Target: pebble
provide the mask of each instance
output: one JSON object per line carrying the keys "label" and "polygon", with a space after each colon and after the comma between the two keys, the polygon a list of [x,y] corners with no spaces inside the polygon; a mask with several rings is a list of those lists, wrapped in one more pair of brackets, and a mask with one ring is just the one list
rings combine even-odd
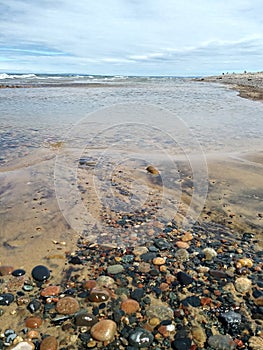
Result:
{"label": "pebble", "polygon": [[27,306],[27,309],[32,313],[33,313],[39,310],[41,306],[41,302],[39,300],[35,299],[34,299],[32,300],[31,300]]}
{"label": "pebble", "polygon": [[204,328],[199,325],[193,325],[191,328],[191,333],[194,341],[199,348],[204,348],[204,346],[206,342],[207,338],[206,333],[204,329]]}
{"label": "pebble", "polygon": [[217,334],[217,335],[210,336],[208,340],[208,343],[213,349],[218,350],[232,350],[236,348],[236,344],[230,336],[228,335]]}
{"label": "pebble", "polygon": [[33,267],[32,273],[31,273],[33,278],[37,281],[41,282],[45,281],[50,277],[50,273],[49,269],[46,266],[40,265]]}
{"label": "pebble", "polygon": [[112,277],[103,275],[101,276],[99,276],[96,281],[97,285],[101,287],[109,288],[115,285],[115,281]]}
{"label": "pebble", "polygon": [[263,296],[262,296],[258,297],[258,298],[254,300],[254,303],[258,306],[263,306]]}
{"label": "pebble", "polygon": [[136,312],[140,309],[140,305],[136,300],[130,299],[126,299],[128,300],[124,300],[121,304],[121,310],[122,310],[127,314],[131,314]]}
{"label": "pebble", "polygon": [[78,301],[74,298],[69,296],[66,296],[58,301],[56,305],[56,309],[59,314],[68,315],[76,313],[80,309]]}
{"label": "pebble", "polygon": [[177,279],[182,286],[185,286],[191,284],[193,282],[193,278],[188,274],[182,271],[179,271],[176,275]]}
{"label": "pebble", "polygon": [[177,241],[176,244],[177,247],[181,249],[187,249],[191,246],[186,242],[180,241]]}
{"label": "pebble", "polygon": [[88,297],[88,299],[92,302],[98,302],[98,303],[107,301],[110,297],[110,295],[108,291],[104,289],[93,288],[90,293]]}
{"label": "pebble", "polygon": [[241,315],[231,310],[232,311],[230,311],[223,313],[220,314],[220,320],[229,328],[240,324],[241,322]]}
{"label": "pebble", "polygon": [[4,294],[0,294],[0,305],[3,306],[7,306],[11,304],[14,300],[14,295],[10,293],[2,293]]}
{"label": "pebble", "polygon": [[94,325],[94,324],[98,322],[97,318],[92,314],[87,312],[88,311],[82,311],[77,314],[76,313],[75,319],[75,323],[77,326],[81,326],[90,327]]}
{"label": "pebble", "polygon": [[47,287],[42,290],[41,289],[40,295],[44,297],[57,296],[60,292],[60,286],[52,285]]}
{"label": "pebble", "polygon": [[139,247],[135,247],[133,251],[133,253],[135,256],[139,256],[148,252],[148,248],[144,246],[137,246]]}
{"label": "pebble", "polygon": [[40,327],[42,323],[42,319],[40,317],[36,316],[32,316],[28,318],[25,321],[26,328],[27,327],[33,329],[38,328]]}
{"label": "pebble", "polygon": [[173,341],[171,345],[172,345],[172,349],[179,350],[190,350],[191,348],[191,339],[190,339],[186,337],[184,338],[177,338]]}
{"label": "pebble", "polygon": [[26,271],[22,269],[15,269],[17,270],[13,270],[12,273],[13,276],[18,277],[25,275]]}
{"label": "pebble", "polygon": [[185,249],[178,249],[175,253],[175,259],[176,257],[177,261],[182,262],[184,262],[189,260],[189,254],[187,250]]}
{"label": "pebble", "polygon": [[83,288],[86,290],[90,290],[96,287],[97,283],[95,280],[87,280],[89,281],[85,281],[83,284]]}
{"label": "pebble", "polygon": [[141,262],[138,267],[138,270],[143,273],[148,273],[151,269],[151,264],[146,262]]}
{"label": "pebble", "polygon": [[153,259],[153,264],[155,265],[159,265],[157,266],[161,265],[164,265],[166,261],[166,259],[161,257],[157,257]]}
{"label": "pebble", "polygon": [[170,244],[164,239],[160,238],[159,239],[155,239],[154,241],[154,245],[160,250],[163,251],[161,250],[166,250],[170,248]]}
{"label": "pebble", "polygon": [[160,319],[161,321],[169,319],[169,320],[173,319],[174,313],[172,309],[163,305],[151,305],[146,311],[146,313],[147,317],[151,318],[155,317]]}
{"label": "pebble", "polygon": [[11,349],[15,350],[34,350],[35,348],[34,344],[30,342],[29,342],[24,341],[20,342]]}
{"label": "pebble", "polygon": [[100,341],[109,341],[113,340],[114,337],[117,329],[117,325],[114,321],[106,319],[104,319],[93,325],[90,331],[92,337],[97,340]]}
{"label": "pebble", "polygon": [[44,338],[41,343],[40,346],[40,350],[57,350],[58,348],[58,343],[55,337],[53,336],[49,336],[45,338]]}
{"label": "pebble", "polygon": [[124,268],[122,265],[118,264],[109,266],[108,265],[107,272],[112,275],[118,274],[123,272]]}
{"label": "pebble", "polygon": [[3,265],[4,266],[0,266],[0,276],[3,276],[10,275],[14,269],[13,266]]}
{"label": "pebble", "polygon": [[252,285],[252,281],[249,279],[245,277],[240,277],[235,280],[235,288],[238,292],[242,293],[246,293],[247,292],[251,289]]}
{"label": "pebble", "polygon": [[151,166],[149,166],[145,169],[150,173],[154,175],[159,175],[159,171],[154,167],[150,165]]}
{"label": "pebble", "polygon": [[205,256],[206,260],[211,260],[215,257],[217,256],[217,252],[212,248],[205,248],[205,250],[204,248],[202,252],[206,255]]}
{"label": "pebble", "polygon": [[136,348],[145,348],[149,347],[152,343],[154,339],[154,338],[153,334],[149,332],[149,331],[142,328],[137,328],[131,332],[128,340],[130,345],[134,346]]}

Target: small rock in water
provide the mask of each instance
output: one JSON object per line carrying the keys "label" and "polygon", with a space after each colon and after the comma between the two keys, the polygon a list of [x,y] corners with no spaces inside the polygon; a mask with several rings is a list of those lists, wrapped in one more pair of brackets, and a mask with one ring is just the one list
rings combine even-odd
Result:
{"label": "small rock in water", "polygon": [[27,306],[27,309],[32,313],[33,313],[40,309],[41,305],[41,302],[39,300],[35,299],[34,299],[32,300],[31,300]]}
{"label": "small rock in water", "polygon": [[7,306],[11,304],[14,300],[14,295],[10,293],[2,293],[4,294],[0,294],[0,305],[5,306]]}
{"label": "small rock in water", "polygon": [[185,286],[191,284],[193,282],[193,278],[189,275],[186,273],[182,271],[179,271],[176,276],[177,278],[177,279],[182,286]]}
{"label": "small rock in water", "polygon": [[187,338],[179,338],[175,339],[172,343],[172,349],[179,350],[190,350],[191,348],[191,339],[190,339],[186,337]]}
{"label": "small rock in water", "polygon": [[33,329],[38,328],[40,327],[42,323],[42,319],[40,317],[34,316],[30,316],[32,317],[27,318],[25,322],[26,327]]}
{"label": "small rock in water", "polygon": [[151,318],[156,317],[160,319],[161,321],[169,319],[167,320],[169,320],[173,319],[174,315],[174,311],[170,308],[163,305],[151,305],[146,312],[147,317]]}
{"label": "small rock in water", "polygon": [[88,299],[92,302],[98,302],[98,303],[107,301],[110,297],[110,295],[108,291],[104,289],[99,289],[95,287],[95,288],[92,289],[88,297]]}
{"label": "small rock in water", "polygon": [[58,343],[55,337],[53,336],[49,336],[45,338],[44,338],[40,345],[40,350],[57,350],[58,346]]}
{"label": "small rock in water", "polygon": [[75,317],[75,324],[78,326],[83,326],[90,327],[94,325],[94,324],[98,322],[96,317],[93,315],[85,311],[81,311],[83,312],[79,312]]}
{"label": "small rock in water", "polygon": [[96,281],[97,285],[101,287],[105,287],[107,288],[112,287],[115,283],[114,279],[112,277],[108,276],[101,275],[103,276],[99,276]]}
{"label": "small rock in water", "polygon": [[235,327],[234,328],[241,323],[241,315],[233,311],[228,311],[230,312],[221,313],[220,316],[220,320],[221,320],[223,324],[225,324],[228,328],[229,330],[231,327]]}
{"label": "small rock in water", "polygon": [[135,347],[136,348],[146,348],[150,346],[154,339],[154,338],[153,334],[149,332],[149,331],[142,328],[137,328],[131,332],[129,336],[129,344]]}
{"label": "small rock in water", "polygon": [[55,285],[52,285],[47,287],[42,290],[41,291],[41,296],[45,297],[56,296],[58,295],[60,291],[60,287]]}
{"label": "small rock in water", "polygon": [[78,310],[79,312],[79,305],[78,301],[74,298],[69,296],[66,296],[58,301],[56,305],[56,309],[59,314],[68,315],[76,313]]}
{"label": "small rock in water", "polygon": [[115,334],[117,329],[117,326],[115,322],[111,320],[105,319],[104,319],[93,325],[90,331],[92,337],[97,340],[100,341],[109,341],[113,340]]}
{"label": "small rock in water", "polygon": [[2,265],[4,266],[0,266],[0,276],[10,275],[14,269],[12,266]]}
{"label": "small rock in water", "polygon": [[17,269],[13,271],[12,270],[12,275],[16,277],[19,277],[25,275],[26,271],[22,269]]}
{"label": "small rock in water", "polygon": [[122,265],[118,264],[114,265],[108,266],[107,271],[108,273],[113,275],[123,272],[124,268]]}
{"label": "small rock in water", "polygon": [[208,340],[208,343],[213,349],[218,350],[232,350],[236,348],[236,344],[233,340],[229,335],[225,335],[219,334],[218,335],[210,336]]}
{"label": "small rock in water", "polygon": [[183,249],[178,249],[175,254],[175,258],[180,262],[184,262],[189,260],[189,254],[187,250],[182,248]]}
{"label": "small rock in water", "polygon": [[32,277],[37,281],[41,282],[45,281],[50,277],[50,273],[49,269],[45,266],[41,265],[37,265],[39,266],[35,266],[32,271]]}

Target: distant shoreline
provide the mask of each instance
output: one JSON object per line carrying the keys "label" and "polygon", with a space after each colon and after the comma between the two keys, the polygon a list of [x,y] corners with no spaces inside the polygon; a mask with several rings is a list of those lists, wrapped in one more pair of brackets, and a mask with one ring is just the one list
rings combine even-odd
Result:
{"label": "distant shoreline", "polygon": [[211,76],[193,79],[194,81],[198,81],[211,82],[231,85],[233,89],[239,92],[239,97],[246,98],[259,101],[263,101],[263,72],[258,72],[256,73],[250,73],[234,74],[236,73],[228,74],[223,74],[219,76]]}

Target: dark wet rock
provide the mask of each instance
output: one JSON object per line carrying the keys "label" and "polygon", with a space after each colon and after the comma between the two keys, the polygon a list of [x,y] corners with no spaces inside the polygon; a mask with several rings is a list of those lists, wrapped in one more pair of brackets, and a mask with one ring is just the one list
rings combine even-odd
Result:
{"label": "dark wet rock", "polygon": [[151,252],[147,252],[149,253],[145,253],[141,255],[140,256],[142,261],[145,262],[150,262],[155,258],[157,257],[157,253]]}
{"label": "dark wet rock", "polygon": [[128,340],[130,345],[134,346],[136,348],[146,348],[150,346],[154,339],[154,338],[153,334],[146,330],[142,328],[136,328],[130,333],[129,338]]}
{"label": "dark wet rock", "polygon": [[74,256],[69,259],[69,263],[75,265],[81,265],[83,263],[81,259],[79,258],[81,257],[75,256]]}
{"label": "dark wet rock", "polygon": [[233,340],[229,335],[225,335],[219,334],[218,335],[210,336],[208,340],[208,343],[213,349],[218,350],[232,350],[236,348],[236,344]]}
{"label": "dark wet rock", "polygon": [[170,246],[169,241],[168,243],[165,239],[159,238],[154,240],[154,244],[158,249],[162,251],[162,250],[166,250],[170,248]]}
{"label": "dark wet rock", "polygon": [[191,346],[191,339],[190,339],[186,337],[184,338],[177,338],[171,343],[172,349],[179,350],[190,350]]}
{"label": "dark wet rock", "polygon": [[217,279],[224,279],[228,277],[228,276],[224,271],[218,270],[214,270],[210,269],[209,272],[209,274],[213,277]]}
{"label": "dark wet rock", "polygon": [[27,309],[32,313],[33,313],[39,310],[41,306],[41,302],[39,300],[35,299],[34,299],[32,300],[31,300],[27,306]]}
{"label": "dark wet rock", "polygon": [[45,281],[50,278],[50,273],[49,269],[45,266],[41,265],[37,265],[39,266],[35,266],[32,271],[32,277],[37,281],[41,282]]}
{"label": "dark wet rock", "polygon": [[94,325],[94,324],[98,322],[97,318],[93,315],[92,314],[85,311],[81,311],[75,315],[75,322],[76,326],[83,326],[90,327]]}
{"label": "dark wet rock", "polygon": [[7,306],[11,304],[14,300],[14,295],[10,293],[2,293],[4,294],[0,294],[0,305],[3,306]]}
{"label": "dark wet rock", "polygon": [[137,288],[133,291],[132,291],[130,295],[132,299],[137,300],[135,301],[139,301],[144,297],[145,293],[145,290],[142,288]]}
{"label": "dark wet rock", "polygon": [[22,269],[15,269],[17,270],[13,270],[12,273],[13,276],[18,277],[25,275],[26,271]]}
{"label": "dark wet rock", "polygon": [[95,287],[95,288],[92,289],[88,297],[88,299],[92,302],[103,302],[107,301],[110,297],[110,295],[108,291],[104,289],[99,289]]}
{"label": "dark wet rock", "polygon": [[233,311],[228,311],[230,312],[225,312],[220,314],[219,318],[220,320],[224,325],[228,331],[229,332],[232,334],[231,331],[234,331],[241,323],[241,319],[242,319],[241,315]]}
{"label": "dark wet rock", "polygon": [[188,274],[182,271],[179,271],[176,276],[177,278],[177,279],[182,286],[185,286],[191,284],[193,282],[193,278]]}
{"label": "dark wet rock", "polygon": [[188,305],[195,307],[199,307],[201,304],[200,298],[196,296],[192,296],[188,297],[181,301],[181,303],[185,306],[190,306]]}
{"label": "dark wet rock", "polygon": [[254,289],[252,294],[254,298],[257,298],[255,299],[262,297],[263,297],[263,291],[258,289]]}

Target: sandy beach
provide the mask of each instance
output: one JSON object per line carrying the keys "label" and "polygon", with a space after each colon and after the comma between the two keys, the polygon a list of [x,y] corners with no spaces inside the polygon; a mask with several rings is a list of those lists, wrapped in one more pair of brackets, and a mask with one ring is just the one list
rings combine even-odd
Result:
{"label": "sandy beach", "polygon": [[[176,169],[167,161],[151,164],[131,158],[108,168],[101,162],[95,162],[92,151],[83,154],[72,176],[72,186],[62,183],[62,192],[68,195],[74,227],[81,226],[83,217],[77,202],[70,199],[75,185],[79,194],[78,200],[89,215],[96,220],[85,225],[85,233],[81,235],[72,228],[62,212],[54,171],[59,152],[64,152],[63,143],[49,143],[11,163],[7,163],[0,168],[1,216],[0,277],[0,349],[19,349],[19,342],[27,343],[23,349],[57,350],[106,349],[209,349],[245,349],[258,350],[263,343],[262,332],[262,309],[263,287],[262,283],[263,171],[263,151],[206,152],[208,190],[205,203],[195,221],[186,229],[181,224],[191,204],[195,183],[190,163],[175,155],[173,159]],[[225,84],[238,91],[241,97],[263,101],[263,73],[246,73],[196,79],[197,83],[216,83]],[[39,265],[45,266],[51,276],[32,273],[32,269]],[[113,195],[124,203],[120,208],[110,201]],[[144,190],[143,204],[136,210],[135,206]],[[155,170],[150,172],[146,169],[150,164]],[[108,172],[112,186],[107,186]],[[103,184],[95,189],[96,180]],[[176,215],[170,215],[176,206]],[[131,206],[133,211],[124,210]]]}

